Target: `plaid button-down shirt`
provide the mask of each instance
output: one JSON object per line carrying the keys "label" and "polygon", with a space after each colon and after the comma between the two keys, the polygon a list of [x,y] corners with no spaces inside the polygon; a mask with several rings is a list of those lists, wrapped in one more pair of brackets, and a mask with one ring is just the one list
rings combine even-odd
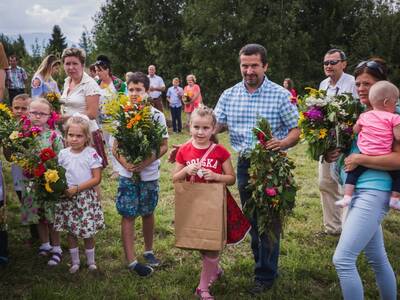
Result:
{"label": "plaid button-down shirt", "polygon": [[243,154],[251,150],[255,144],[255,140],[253,137],[252,130],[257,121],[257,117],[264,117],[269,121],[274,137],[281,139],[286,137],[290,129],[297,127],[298,121],[298,111],[296,106],[291,103],[289,91],[267,79],[265,75],[263,83],[253,94],[249,93],[245,86],[243,81],[224,91],[219,100],[214,111],[217,117],[217,122],[228,126],[231,144],[235,151]]}
{"label": "plaid button-down shirt", "polygon": [[17,66],[14,70],[10,67],[6,69],[6,80],[7,88],[10,89],[24,89],[25,87],[25,81],[26,81],[28,77],[26,71],[21,67]]}

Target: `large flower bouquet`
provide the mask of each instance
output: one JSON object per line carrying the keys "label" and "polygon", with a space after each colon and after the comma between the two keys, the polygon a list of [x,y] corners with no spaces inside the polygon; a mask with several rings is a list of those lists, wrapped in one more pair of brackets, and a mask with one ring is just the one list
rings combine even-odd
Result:
{"label": "large flower bouquet", "polygon": [[[126,158],[128,162],[136,165],[151,157],[153,153],[158,157],[163,138],[166,128],[157,121],[157,112],[152,113],[152,107],[147,96],[143,97],[138,97],[132,102],[125,94],[119,94],[105,104],[105,112],[108,117],[106,120],[105,129],[109,131],[116,139],[118,143],[118,152]],[[140,174],[134,173],[133,179],[140,180]]]}
{"label": "large flower bouquet", "polygon": [[362,106],[359,101],[353,98],[351,94],[343,94],[335,96],[327,96],[325,91],[307,88],[308,92],[305,96],[299,99],[299,108],[300,112],[299,125],[301,132],[300,138],[308,143],[307,151],[310,157],[315,160],[319,160],[319,157],[325,155],[327,152],[336,148],[341,148],[343,152],[347,152],[350,148],[353,136],[353,126],[362,110]]}
{"label": "large flower bouquet", "polygon": [[[37,137],[42,132],[42,128],[36,126],[32,126],[29,119],[23,117],[21,121],[21,126],[11,133],[10,138],[11,142],[10,149],[12,153],[11,160],[20,166],[23,170],[24,175],[33,183],[34,187],[33,191],[39,198],[46,201],[50,200],[57,201],[64,193],[67,188],[67,183],[64,168],[58,165],[57,156],[53,149],[49,148],[42,149]],[[50,139],[55,138],[51,136]]]}
{"label": "large flower bouquet", "polygon": [[276,233],[280,231],[274,230],[281,227],[284,224],[287,217],[291,212],[295,204],[295,200],[297,189],[292,170],[295,168],[293,161],[288,158],[286,152],[267,150],[266,143],[272,136],[270,125],[265,118],[260,118],[257,123],[256,127],[253,129],[253,133],[256,138],[257,143],[249,155],[250,163],[249,173],[250,177],[248,188],[252,193],[250,198],[244,207],[245,214],[250,218],[256,216],[257,220],[259,234],[265,233],[273,239],[277,238]]}

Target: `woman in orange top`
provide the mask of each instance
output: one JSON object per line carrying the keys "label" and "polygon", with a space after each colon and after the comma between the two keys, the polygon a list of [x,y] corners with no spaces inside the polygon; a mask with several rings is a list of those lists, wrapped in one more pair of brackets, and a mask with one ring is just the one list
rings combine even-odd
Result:
{"label": "woman in orange top", "polygon": [[[189,74],[186,78],[187,84],[184,88],[184,97],[183,95],[184,110],[186,114],[186,127],[189,127],[189,123],[191,114],[195,108],[199,107],[202,102],[202,97],[200,88],[198,84],[196,84],[196,79],[195,75],[191,74]],[[184,100],[187,99],[186,101]]]}

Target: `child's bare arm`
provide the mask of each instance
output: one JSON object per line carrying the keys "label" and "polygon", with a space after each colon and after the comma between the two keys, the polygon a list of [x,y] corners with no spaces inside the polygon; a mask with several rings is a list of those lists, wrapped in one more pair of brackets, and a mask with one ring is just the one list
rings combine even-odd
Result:
{"label": "child's bare arm", "polygon": [[361,125],[357,122],[353,127],[353,132],[355,133],[359,133],[361,130]]}
{"label": "child's bare arm", "polygon": [[116,140],[113,142],[112,149],[112,153],[119,163],[126,169],[131,172],[135,166],[132,164],[128,163],[125,157],[118,152],[118,143]]}
{"label": "child's bare arm", "polygon": [[191,164],[187,166],[184,165],[177,162],[175,162],[175,169],[173,172],[173,180],[174,182],[185,179],[187,175],[196,175],[198,171],[200,168],[200,164]]}
{"label": "child's bare arm", "polygon": [[158,158],[154,152],[152,155],[152,156],[140,163],[135,165],[131,165],[133,166],[132,171],[135,172],[140,172],[145,168],[156,160],[162,157],[168,150],[168,138],[164,138],[160,147],[160,150]]}
{"label": "child's bare arm", "polygon": [[86,190],[100,184],[101,180],[101,172],[102,168],[99,167],[91,170],[92,172],[92,178],[83,183],[79,185],[73,186],[67,189],[65,194],[69,197],[71,197],[82,191]]}
{"label": "child's bare arm", "polygon": [[216,173],[209,169],[202,169],[203,175],[204,173],[204,178],[209,181],[214,181],[224,183],[228,185],[232,185],[235,183],[236,179],[232,163],[230,158],[229,158],[222,164],[223,174],[220,174]]}
{"label": "child's bare arm", "polygon": [[398,125],[393,128],[393,132],[394,138],[396,141],[400,141],[400,124]]}

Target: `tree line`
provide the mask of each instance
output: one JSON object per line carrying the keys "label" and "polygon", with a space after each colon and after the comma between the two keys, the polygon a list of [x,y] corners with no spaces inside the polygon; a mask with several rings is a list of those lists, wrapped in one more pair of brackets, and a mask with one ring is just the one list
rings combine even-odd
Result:
{"label": "tree line", "polygon": [[348,57],[348,72],[352,73],[356,64],[373,56],[379,56],[387,61],[390,71],[390,78],[395,84],[400,85],[400,58],[398,54],[400,43],[400,1],[395,0],[236,0],[109,0],[102,6],[94,17],[95,25],[91,32],[84,30],[79,45],[89,52],[89,63],[94,61],[97,54],[105,54],[111,59],[114,74],[121,76],[127,71],[136,70],[146,71],[149,64],[156,64],[157,73],[163,77],[168,86],[173,77],[179,76],[183,80],[188,73],[195,74],[203,91],[205,102],[211,105],[215,103],[223,90],[241,79],[238,63],[238,52],[245,43],[259,43],[267,47],[269,64],[268,77],[280,84],[286,76],[292,78],[301,95],[305,86],[317,86],[323,77],[322,61],[324,53],[329,49],[335,47],[343,49]]}

